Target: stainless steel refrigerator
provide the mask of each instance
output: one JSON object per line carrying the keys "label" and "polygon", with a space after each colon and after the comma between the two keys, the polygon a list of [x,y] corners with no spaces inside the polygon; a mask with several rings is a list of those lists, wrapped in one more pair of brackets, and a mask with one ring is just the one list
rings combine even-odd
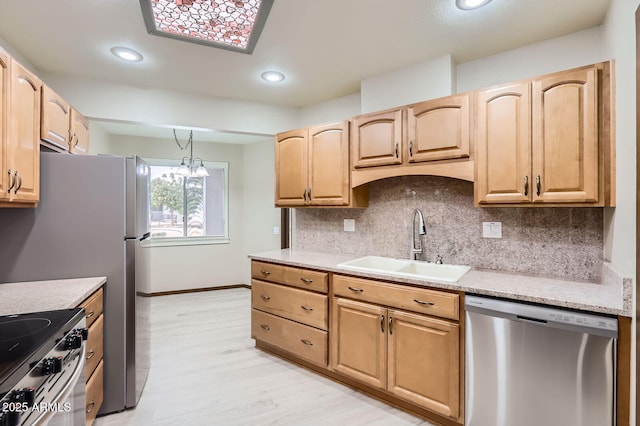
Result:
{"label": "stainless steel refrigerator", "polygon": [[106,276],[104,311],[104,400],[100,413],[117,412],[137,404],[149,370],[149,326],[148,297],[142,297],[136,286],[136,263],[135,254],[141,241],[149,235],[149,191],[148,166],[137,157],[128,158],[113,156],[82,156],[41,152],[41,193],[39,206],[34,209],[0,209],[0,283],[99,276]]}

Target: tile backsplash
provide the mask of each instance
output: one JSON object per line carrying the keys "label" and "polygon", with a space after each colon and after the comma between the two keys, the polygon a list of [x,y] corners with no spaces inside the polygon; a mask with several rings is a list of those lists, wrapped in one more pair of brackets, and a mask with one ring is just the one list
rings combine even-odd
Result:
{"label": "tile backsplash", "polygon": [[[603,208],[476,208],[473,204],[473,183],[456,179],[432,176],[403,176],[369,183],[370,201],[367,209],[296,209],[293,248],[313,251],[361,255],[376,255],[409,259],[412,229],[413,210],[418,207],[424,214],[427,234],[420,237],[423,248],[422,260],[435,261],[437,255],[442,256],[445,263],[463,264],[478,268],[544,275],[570,279],[596,281],[600,279],[603,256]],[[502,239],[482,238],[482,222],[502,222]],[[344,219],[355,219],[355,232],[344,232]]]}

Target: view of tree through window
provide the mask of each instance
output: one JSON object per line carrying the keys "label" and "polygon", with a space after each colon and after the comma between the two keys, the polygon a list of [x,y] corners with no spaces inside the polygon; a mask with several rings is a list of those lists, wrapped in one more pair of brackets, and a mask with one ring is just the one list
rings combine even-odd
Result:
{"label": "view of tree through window", "polygon": [[218,237],[227,238],[226,213],[227,196],[226,191],[227,170],[226,163],[218,163],[214,166],[207,166],[209,177],[184,177],[177,174],[177,166],[155,165],[151,164],[150,189],[151,239],[195,237]]}

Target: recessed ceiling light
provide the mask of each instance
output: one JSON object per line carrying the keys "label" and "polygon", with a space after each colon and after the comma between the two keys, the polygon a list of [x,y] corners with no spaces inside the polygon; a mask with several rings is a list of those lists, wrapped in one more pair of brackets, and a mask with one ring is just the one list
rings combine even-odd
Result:
{"label": "recessed ceiling light", "polygon": [[479,8],[489,3],[492,0],[456,0],[456,6],[461,9],[464,10],[470,10]]}
{"label": "recessed ceiling light", "polygon": [[136,51],[129,48],[123,47],[114,47],[110,50],[115,56],[123,60],[130,62],[135,62],[142,61],[143,57],[140,53]]}
{"label": "recessed ceiling light", "polygon": [[261,74],[262,79],[269,82],[279,82],[284,80],[285,78],[284,74],[281,73],[276,71],[266,71]]}

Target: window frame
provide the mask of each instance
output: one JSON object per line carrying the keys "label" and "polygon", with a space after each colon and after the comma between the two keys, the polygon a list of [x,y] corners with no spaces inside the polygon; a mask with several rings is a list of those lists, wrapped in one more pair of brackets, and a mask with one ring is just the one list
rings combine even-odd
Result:
{"label": "window frame", "polygon": [[[228,221],[229,217],[229,163],[220,161],[203,161],[204,166],[208,169],[224,169],[224,181],[223,185],[224,193],[224,206],[223,210],[224,226],[224,235],[220,236],[194,236],[149,238],[141,242],[141,247],[160,247],[181,246],[204,245],[230,244],[229,227]],[[142,158],[149,166],[179,167],[182,160],[171,159]],[[148,208],[150,214],[151,208],[151,179],[149,179],[149,199]]]}

